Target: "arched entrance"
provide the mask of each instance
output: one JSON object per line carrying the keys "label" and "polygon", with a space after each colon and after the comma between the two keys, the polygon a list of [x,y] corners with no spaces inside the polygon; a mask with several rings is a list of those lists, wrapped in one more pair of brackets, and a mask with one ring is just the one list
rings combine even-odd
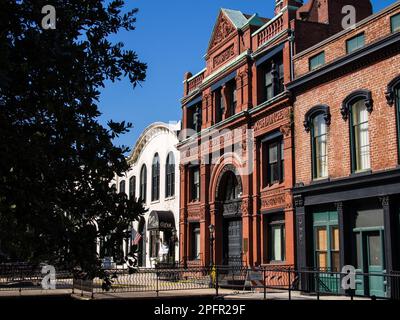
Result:
{"label": "arched entrance", "polygon": [[218,226],[223,230],[217,230],[217,233],[220,233],[219,244],[217,243],[220,247],[218,251],[222,253],[222,264],[224,265],[235,266],[242,265],[243,258],[242,255],[242,238],[243,238],[241,205],[242,185],[240,177],[235,172],[235,168],[229,165],[224,168],[217,185],[217,192],[216,197],[219,210],[216,217],[217,226]]}

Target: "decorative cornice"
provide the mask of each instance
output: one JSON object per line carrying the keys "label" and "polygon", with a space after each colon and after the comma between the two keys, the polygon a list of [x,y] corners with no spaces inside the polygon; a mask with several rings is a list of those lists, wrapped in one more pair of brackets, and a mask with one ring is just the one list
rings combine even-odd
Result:
{"label": "decorative cornice", "polygon": [[303,124],[307,133],[311,131],[312,122],[314,117],[320,114],[324,114],[324,119],[327,125],[329,126],[331,122],[331,117],[330,110],[329,106],[325,105],[317,105],[309,110],[305,115],[304,121]]}
{"label": "decorative cornice", "polygon": [[399,75],[390,82],[387,87],[387,91],[385,93],[386,98],[389,106],[393,106],[395,101],[396,95],[395,91],[396,89],[400,89],[400,75]]}
{"label": "decorative cornice", "polygon": [[342,104],[341,111],[342,116],[345,121],[348,119],[351,108],[353,104],[359,100],[363,99],[368,112],[371,113],[373,110],[373,104],[372,95],[371,91],[367,90],[358,90],[353,92],[345,98]]}
{"label": "decorative cornice", "polygon": [[388,47],[392,46],[396,46],[396,53],[400,48],[400,33],[396,33],[362,48],[323,66],[320,68],[311,72],[309,72],[297,78],[287,85],[287,89],[291,91],[296,90],[312,81],[314,81],[322,77],[335,72],[337,77],[337,72],[342,71],[344,67],[346,67],[353,63],[355,63],[359,60],[377,52],[384,50],[385,54],[389,53]]}

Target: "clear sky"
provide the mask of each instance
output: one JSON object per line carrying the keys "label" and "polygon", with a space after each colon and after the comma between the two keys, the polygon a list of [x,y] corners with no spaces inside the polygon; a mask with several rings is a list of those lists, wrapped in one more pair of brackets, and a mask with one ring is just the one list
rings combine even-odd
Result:
{"label": "clear sky", "polygon": [[[274,0],[171,0],[167,1],[153,0],[126,0],[127,8],[138,8],[139,12],[137,16],[136,30],[129,32],[120,32],[113,40],[125,42],[126,48],[132,49],[138,53],[140,60],[148,64],[147,80],[140,86],[133,90],[128,81],[124,80],[118,83],[107,83],[106,88],[102,90],[100,105],[101,116],[99,121],[104,124],[109,120],[133,122],[134,127],[130,132],[116,139],[115,143],[119,145],[123,144],[132,148],[142,131],[150,124],[156,121],[170,122],[180,120],[181,114],[180,99],[183,93],[183,76],[186,71],[190,71],[194,74],[205,67],[204,54],[220,8],[236,9],[249,14],[257,13],[261,16],[269,18],[273,16]],[[372,0],[375,12],[395,2],[395,0]]]}

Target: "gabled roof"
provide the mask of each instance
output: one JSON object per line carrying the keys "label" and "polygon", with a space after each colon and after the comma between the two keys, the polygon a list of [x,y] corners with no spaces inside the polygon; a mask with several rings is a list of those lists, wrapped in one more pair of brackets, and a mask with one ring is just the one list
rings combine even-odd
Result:
{"label": "gabled roof", "polygon": [[245,16],[241,11],[234,10],[222,8],[221,11],[227,16],[234,26],[238,29],[242,28],[248,21],[248,20]]}
{"label": "gabled roof", "polygon": [[253,25],[257,25],[261,26],[265,23],[262,18],[261,18],[256,14],[252,15],[244,14],[241,11],[223,8],[220,10],[227,16],[234,26],[238,29],[240,29],[249,23]]}
{"label": "gabled roof", "polygon": [[[219,12],[218,18],[213,30],[212,35],[209,42],[208,48],[210,49],[218,29],[221,16],[226,17],[222,19],[230,21],[227,23],[232,25],[227,30],[225,25],[224,27],[224,31],[233,32],[234,29],[239,30],[246,26],[246,25],[261,26],[266,23],[266,19],[260,17],[256,14],[252,15],[244,14],[241,11],[223,8]],[[219,36],[221,32],[219,29]]]}

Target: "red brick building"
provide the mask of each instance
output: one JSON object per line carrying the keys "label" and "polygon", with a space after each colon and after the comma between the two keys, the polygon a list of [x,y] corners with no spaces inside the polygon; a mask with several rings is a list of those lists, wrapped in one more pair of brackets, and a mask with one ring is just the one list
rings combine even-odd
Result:
{"label": "red brick building", "polygon": [[[181,153],[180,178],[181,193],[180,218],[180,257],[185,264],[228,264],[255,265],[266,264],[293,265],[295,261],[293,200],[291,191],[294,183],[293,132],[292,120],[293,112],[291,95],[284,86],[294,78],[292,56],[339,31],[341,27],[342,7],[346,4],[352,4],[357,10],[357,21],[371,14],[371,3],[367,0],[310,1],[304,5],[300,0],[276,0],[275,16],[270,19],[226,9],[220,10],[205,57],[207,68],[194,75],[187,73],[184,79],[184,95],[182,99],[183,128],[192,129],[191,133],[184,134],[178,147]],[[215,228],[215,241],[210,238],[210,225]]]}
{"label": "red brick building", "polygon": [[[400,207],[399,132],[400,86],[400,4],[397,2],[388,8],[361,21],[353,28],[342,31],[294,56],[294,80],[287,87],[296,98],[294,104],[295,154],[296,185],[294,191],[296,209],[297,263],[298,269],[316,268],[331,271],[340,271],[344,265],[354,265],[358,271],[368,273],[382,273],[400,269],[399,223]],[[380,277],[361,277],[357,277],[357,293],[380,296],[389,296],[391,291],[390,280]],[[325,289],[335,291],[340,287],[338,275],[325,280]]]}

